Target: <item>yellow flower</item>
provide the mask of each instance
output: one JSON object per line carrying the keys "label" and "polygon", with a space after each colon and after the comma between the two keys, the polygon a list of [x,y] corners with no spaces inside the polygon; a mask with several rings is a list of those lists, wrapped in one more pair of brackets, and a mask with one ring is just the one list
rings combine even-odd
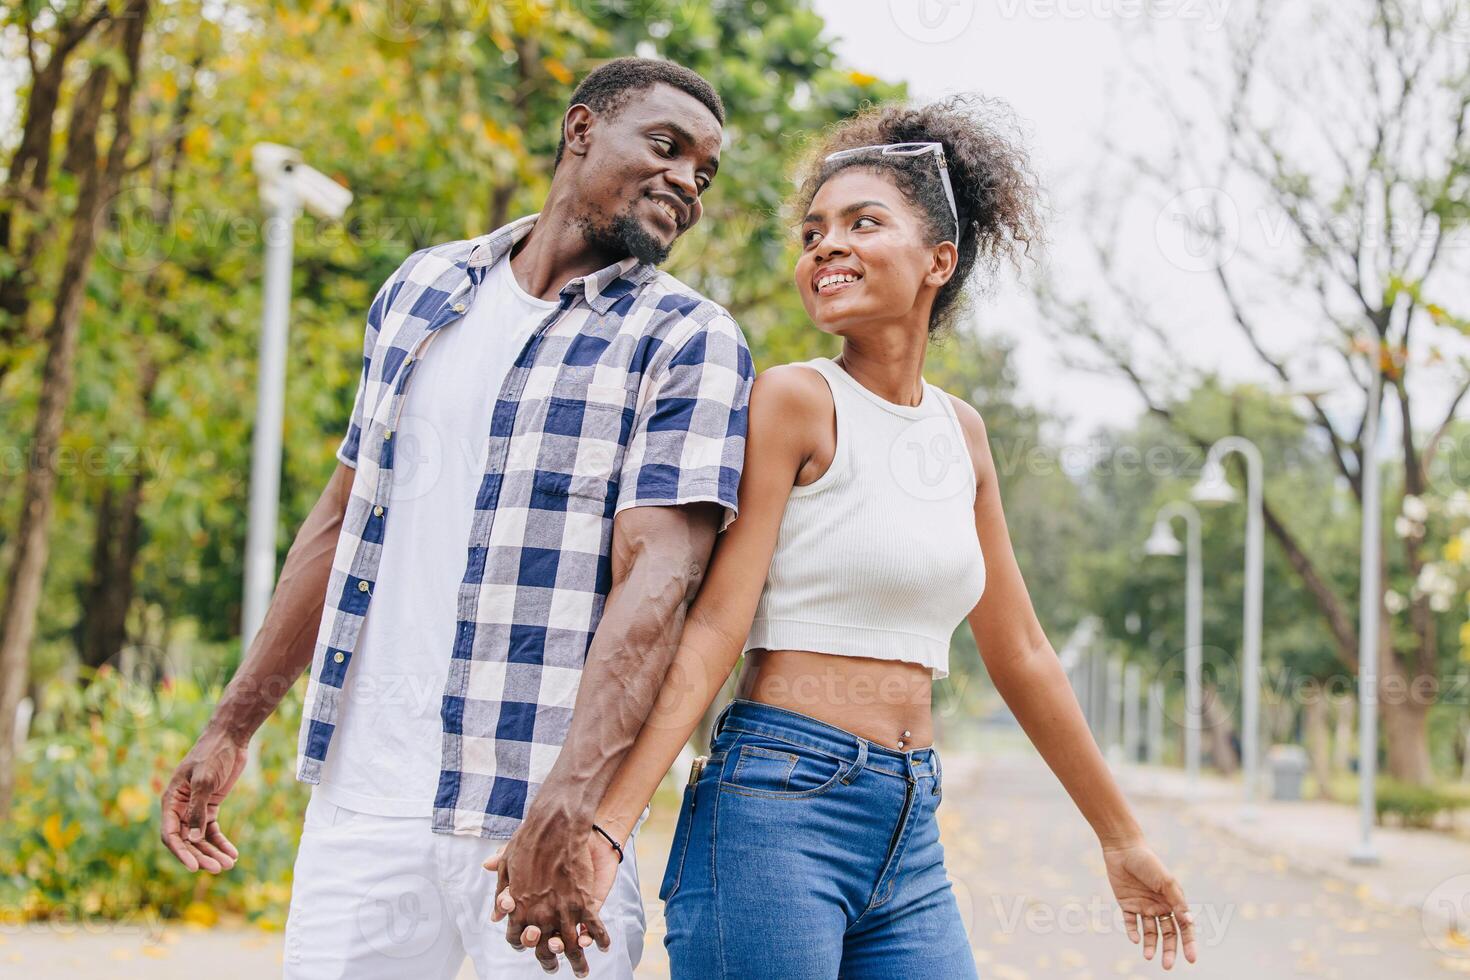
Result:
{"label": "yellow flower", "polygon": [[42,834],[47,843],[54,851],[63,852],[81,834],[81,827],[79,823],[64,828],[61,813],[53,813],[43,823]]}
{"label": "yellow flower", "polygon": [[206,927],[213,927],[218,921],[218,912],[214,907],[204,902],[195,901],[188,904],[183,911],[182,919],[191,924]]}
{"label": "yellow flower", "polygon": [[848,78],[851,83],[862,87],[866,87],[872,85],[878,80],[876,76],[855,70],[848,73]]}
{"label": "yellow flower", "polygon": [[119,809],[129,822],[137,822],[147,818],[151,810],[152,798],[136,786],[125,786],[118,794],[116,801]]}

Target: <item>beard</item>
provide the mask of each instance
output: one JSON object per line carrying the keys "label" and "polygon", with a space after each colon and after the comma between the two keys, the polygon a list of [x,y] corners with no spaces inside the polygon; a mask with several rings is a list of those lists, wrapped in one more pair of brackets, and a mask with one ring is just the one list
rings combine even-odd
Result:
{"label": "beard", "polygon": [[583,232],[588,244],[614,254],[630,255],[641,262],[657,266],[663,263],[671,253],[673,242],[666,243],[650,232],[634,214],[636,201],[630,203],[621,211],[609,218],[605,216],[587,216],[583,222]]}

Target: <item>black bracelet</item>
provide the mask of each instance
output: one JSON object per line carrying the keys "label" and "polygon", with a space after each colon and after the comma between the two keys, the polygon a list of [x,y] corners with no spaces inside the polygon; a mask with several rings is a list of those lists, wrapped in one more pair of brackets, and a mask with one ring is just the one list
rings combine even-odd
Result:
{"label": "black bracelet", "polygon": [[623,847],[615,840],[605,830],[595,823],[592,826],[594,830],[604,837],[617,853],[619,863],[622,863],[624,856]]}

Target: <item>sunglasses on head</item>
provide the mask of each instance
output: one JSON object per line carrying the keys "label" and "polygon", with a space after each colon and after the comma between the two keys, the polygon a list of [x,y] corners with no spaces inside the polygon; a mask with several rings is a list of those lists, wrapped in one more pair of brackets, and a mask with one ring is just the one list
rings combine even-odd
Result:
{"label": "sunglasses on head", "polygon": [[954,242],[957,246],[961,234],[956,205],[942,144],[938,142],[903,142],[897,143],[872,145],[840,150],[825,156],[824,164],[863,155],[904,156],[919,156],[931,153],[935,154],[939,174],[955,225]]}

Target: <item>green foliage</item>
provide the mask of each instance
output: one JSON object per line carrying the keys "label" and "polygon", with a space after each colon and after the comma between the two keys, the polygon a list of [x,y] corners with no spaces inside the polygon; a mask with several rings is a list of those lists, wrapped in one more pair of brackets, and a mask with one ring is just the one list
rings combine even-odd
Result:
{"label": "green foliage", "polygon": [[1420,786],[1380,777],[1376,784],[1376,811],[1378,823],[1383,824],[1390,816],[1406,827],[1432,828],[1440,814],[1452,815],[1469,802],[1463,795],[1427,786]]}
{"label": "green foliage", "polygon": [[298,684],[255,738],[262,749],[260,780],[243,775],[221,809],[221,824],[241,853],[238,865],[222,875],[190,874],[160,842],[159,801],[164,785],[206,721],[223,685],[180,678],[155,687],[130,681],[106,665],[86,688],[57,679],[46,685],[21,764],[12,815],[0,828],[0,919],[153,919],[179,916],[209,924],[221,913],[241,915],[265,928],[280,928],[285,922],[292,867],[308,790],[294,780],[294,759],[303,685]]}
{"label": "green foliage", "polygon": [[[607,58],[636,52],[671,57],[704,72],[722,92],[730,109],[721,172],[706,200],[706,218],[677,248],[666,268],[729,307],[746,329],[758,367],[836,349],[808,323],[790,281],[796,245],[778,210],[801,139],[871,100],[900,95],[903,89],[838,65],[822,22],[806,0],[690,4],[684,0],[612,0],[594,5],[557,0],[489,4],[460,0],[400,7],[338,0],[250,0],[227,8],[170,0],[151,19],[136,110],[137,148],[154,156],[129,177],[102,237],[84,311],[75,390],[62,451],[93,462],[62,473],[38,642],[51,647],[72,643],[94,568],[94,540],[118,534],[96,518],[104,486],[120,493],[141,473],[141,534],[130,637],[158,644],[187,621],[209,642],[225,642],[237,632],[259,319],[263,223],[249,149],[260,140],[299,146],[312,164],[351,188],[355,197],[342,224],[302,217],[296,225],[279,545],[282,556],[334,464],[357,377],[363,318],[375,289],[410,252],[429,244],[477,235],[538,206],[548,188],[562,114],[577,79]],[[42,350],[35,340],[0,354],[0,418],[15,453],[34,413]],[[18,470],[0,472],[0,508],[13,515],[20,504]],[[44,283],[59,263],[59,243],[45,250],[37,267]],[[68,175],[57,173],[47,207],[63,207]]]}

